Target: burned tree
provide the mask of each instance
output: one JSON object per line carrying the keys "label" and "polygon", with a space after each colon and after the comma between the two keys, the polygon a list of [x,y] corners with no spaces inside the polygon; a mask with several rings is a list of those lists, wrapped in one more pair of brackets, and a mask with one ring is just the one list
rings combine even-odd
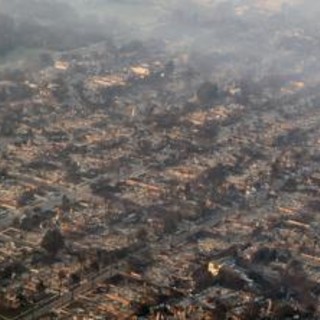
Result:
{"label": "burned tree", "polygon": [[44,236],[41,242],[41,247],[47,251],[50,255],[55,256],[65,245],[65,243],[64,238],[59,229],[55,228],[55,229],[48,230]]}
{"label": "burned tree", "polygon": [[219,90],[217,85],[212,83],[213,82],[204,82],[199,88],[197,91],[197,97],[198,101],[202,104],[207,104],[211,103],[216,99],[219,97]]}
{"label": "burned tree", "polygon": [[16,115],[12,113],[8,113],[4,115],[0,122],[0,135],[7,137],[13,136],[15,134],[16,130],[18,127],[18,121]]}

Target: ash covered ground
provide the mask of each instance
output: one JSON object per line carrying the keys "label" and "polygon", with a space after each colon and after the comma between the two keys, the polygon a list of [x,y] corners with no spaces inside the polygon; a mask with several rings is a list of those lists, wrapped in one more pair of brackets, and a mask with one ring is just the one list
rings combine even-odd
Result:
{"label": "ash covered ground", "polygon": [[0,33],[0,314],[3,319],[253,319],[319,319],[319,294],[320,128],[319,63],[320,44],[318,15],[320,7],[310,1],[210,1],[76,0],[70,1],[0,0]]}

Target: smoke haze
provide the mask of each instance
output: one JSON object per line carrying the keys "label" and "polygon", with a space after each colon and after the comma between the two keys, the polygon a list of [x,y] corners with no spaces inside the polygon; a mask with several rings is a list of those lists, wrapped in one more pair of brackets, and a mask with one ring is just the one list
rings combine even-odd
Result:
{"label": "smoke haze", "polygon": [[[317,74],[318,69],[315,65],[320,42],[318,30],[320,26],[317,17],[318,9],[312,1],[274,1],[244,0],[222,1],[190,0],[153,1],[133,0],[94,0],[90,1],[80,0],[67,1],[57,0],[31,0],[27,1],[17,0],[1,0],[1,18],[0,51],[3,63],[11,58],[24,59],[34,55],[34,50],[55,52],[73,49],[111,39],[119,45],[135,40],[163,42],[163,48],[179,63],[188,63],[206,78],[216,77],[221,81],[225,81],[243,76],[262,79],[267,75],[275,76],[279,74],[302,78],[305,72]],[[27,54],[31,50],[33,54]]]}

